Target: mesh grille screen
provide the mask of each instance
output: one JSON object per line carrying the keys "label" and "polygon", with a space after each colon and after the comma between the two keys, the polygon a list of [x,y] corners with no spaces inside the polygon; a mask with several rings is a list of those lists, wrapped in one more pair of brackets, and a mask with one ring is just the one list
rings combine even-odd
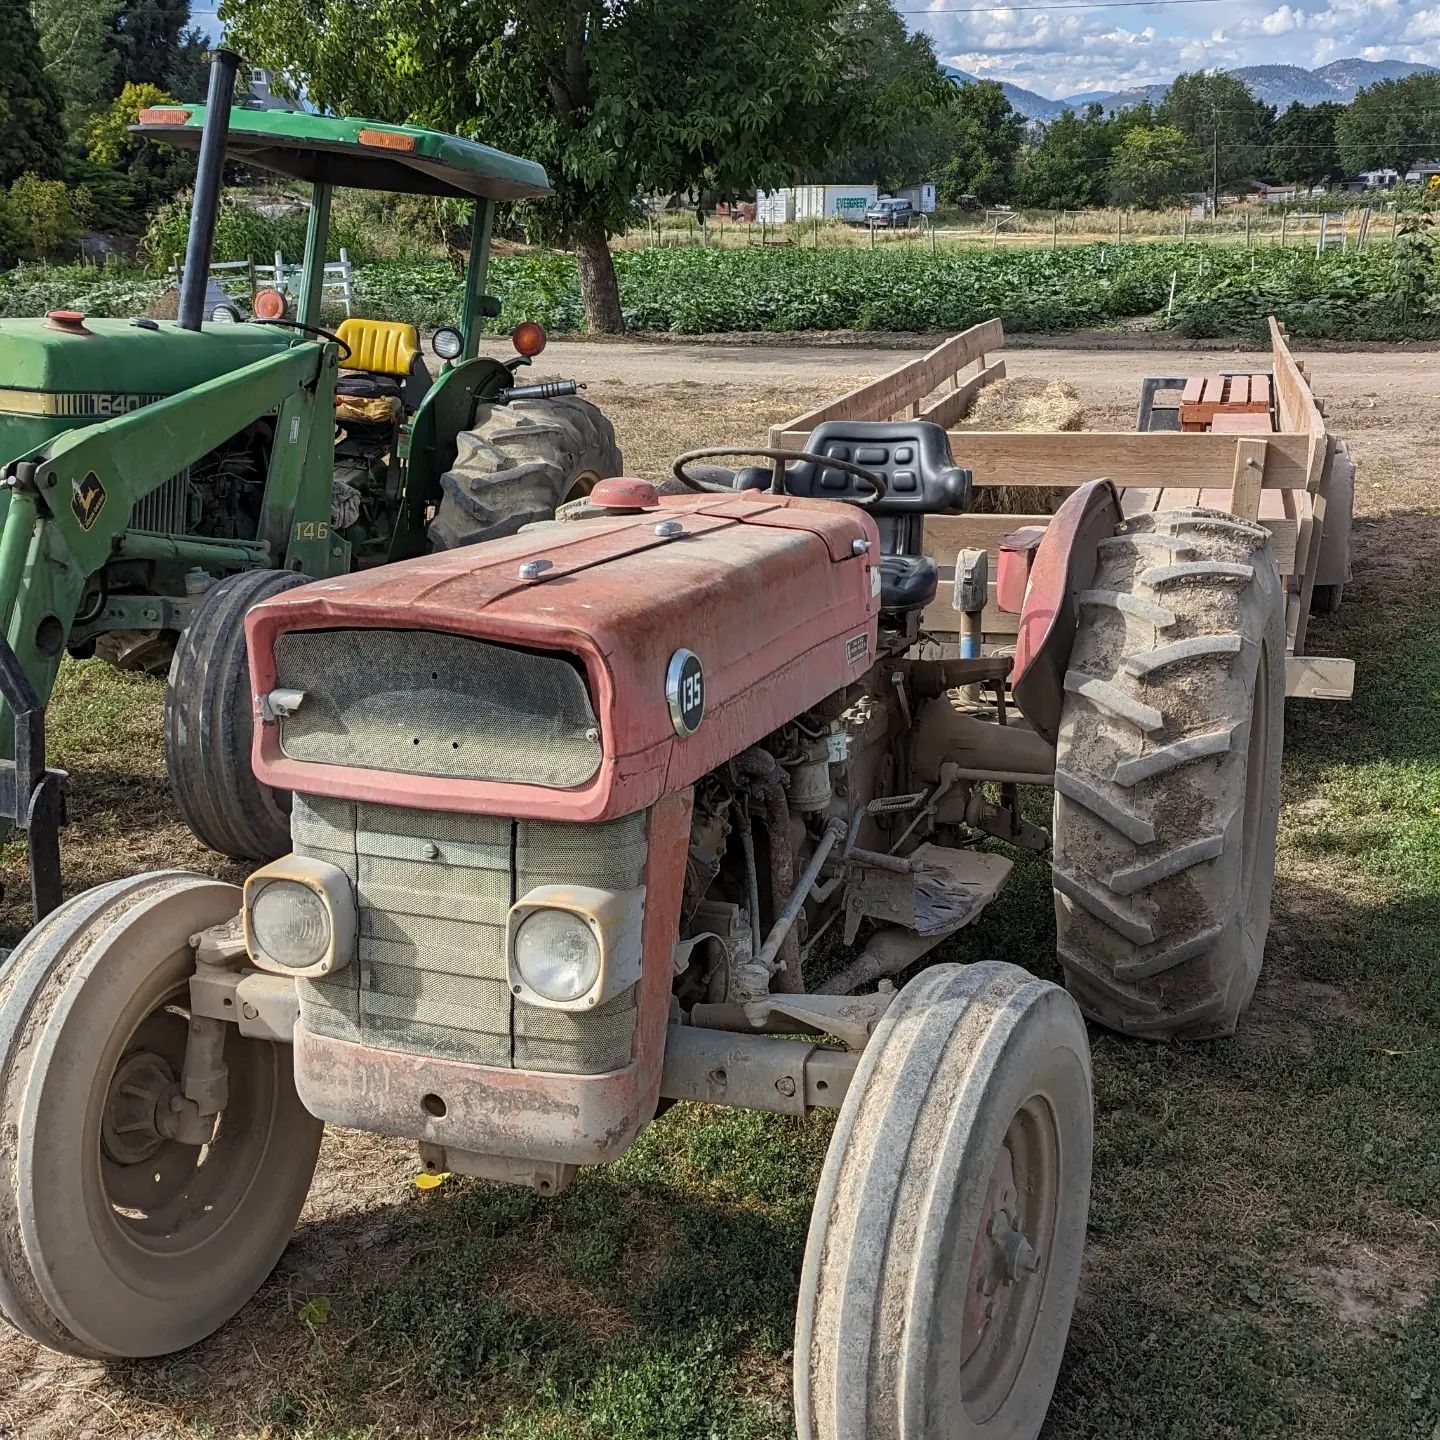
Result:
{"label": "mesh grille screen", "polygon": [[302,690],[306,696],[296,713],[281,720],[280,735],[283,753],[298,760],[424,775],[572,787],[588,781],[599,767],[602,753],[597,723],[581,670],[569,660],[443,633],[387,630],[329,630],[283,634],[277,648],[277,686]]}
{"label": "mesh grille screen", "polygon": [[132,509],[129,526],[133,530],[160,534],[183,535],[189,531],[189,499],[190,487],[189,470],[172,477],[156,490],[136,501]]}
{"label": "mesh grille screen", "polygon": [[560,1012],[512,1002],[505,975],[505,924],[511,900],[540,884],[564,883],[626,889],[640,885],[646,856],[646,817],[642,814],[607,823],[584,825],[438,813],[296,795],[291,819],[294,852],[325,860],[344,870],[355,884],[360,911],[358,961],[330,978],[300,983],[302,1024],[315,1034],[489,1065],[575,1074],[599,1074],[628,1064],[636,1021],[633,987],[590,1012]]}

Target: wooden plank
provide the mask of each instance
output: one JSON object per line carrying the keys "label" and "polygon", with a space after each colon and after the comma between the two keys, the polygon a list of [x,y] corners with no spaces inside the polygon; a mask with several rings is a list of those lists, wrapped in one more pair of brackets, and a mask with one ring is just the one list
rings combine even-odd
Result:
{"label": "wooden plank", "polygon": [[1210,426],[1211,433],[1242,435],[1273,434],[1273,425],[1268,412],[1227,410],[1219,413],[1212,420]]}
{"label": "wooden plank", "polygon": [[818,424],[831,419],[884,420],[917,401],[923,400],[964,367],[990,351],[1004,348],[1003,327],[998,319],[990,319],[946,339],[929,352],[813,410],[770,429],[770,446],[776,448],[786,445],[785,435],[806,437]]}
{"label": "wooden plank", "polygon": [[1286,661],[1286,698],[1304,698],[1330,700],[1347,700],[1353,697],[1354,683],[1354,660],[1337,657],[1291,656]]}
{"label": "wooden plank", "polygon": [[1299,597],[1300,611],[1292,649],[1295,654],[1303,656],[1306,638],[1317,565],[1323,541],[1324,520],[1328,501],[1334,444],[1334,439],[1322,432],[1320,449],[1322,454],[1320,478],[1309,493],[1311,508],[1308,544],[1303,541],[1297,549],[1303,566],[1298,572],[1301,578]]}
{"label": "wooden plank", "polygon": [[[1119,486],[1197,488],[1229,486],[1233,477],[1236,437],[1223,435],[1164,432],[1077,432],[1043,433],[953,431],[949,437],[957,463],[971,468],[976,485],[1074,486],[1105,476]],[[1270,438],[1264,488],[1304,488],[1308,477],[1308,437],[1276,433]]]}
{"label": "wooden plank", "polygon": [[927,408],[921,411],[921,418],[946,427],[956,424],[968,414],[976,396],[981,388],[1005,377],[1006,369],[1004,360],[997,360],[971,376],[961,384],[954,385],[948,393],[943,394]]}
{"label": "wooden plank", "polygon": [[1233,514],[1243,519],[1253,521],[1258,519],[1260,501],[1268,447],[1267,441],[1262,439],[1242,439],[1237,442],[1230,498],[1227,508]]}
{"label": "wooden plank", "polygon": [[1191,376],[1186,381],[1182,394],[1182,402],[1198,403],[1203,396],[1205,384],[1205,376]]}
{"label": "wooden plank", "polygon": [[1121,510],[1122,516],[1127,519],[1151,512],[1155,509],[1162,492],[1158,489],[1130,487],[1120,491]]}

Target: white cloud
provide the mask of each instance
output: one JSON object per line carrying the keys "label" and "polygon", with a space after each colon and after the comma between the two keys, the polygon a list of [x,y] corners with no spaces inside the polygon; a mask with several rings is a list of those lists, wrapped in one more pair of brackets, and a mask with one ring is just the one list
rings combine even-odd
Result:
{"label": "white cloud", "polygon": [[[1141,12],[1149,24],[1135,29],[1124,23],[1136,12],[1110,8],[1083,9],[1072,12],[1007,9],[978,14],[932,13],[909,17],[932,33],[941,58],[970,73],[1011,81],[1049,96],[1167,82],[1180,70],[1280,63],[1312,68],[1340,58],[1394,59],[1440,64],[1440,51],[1424,42],[1440,38],[1440,6],[1433,0],[1281,0],[1229,0],[1222,6],[1167,6]],[[932,6],[955,7],[961,0],[931,0]]]}

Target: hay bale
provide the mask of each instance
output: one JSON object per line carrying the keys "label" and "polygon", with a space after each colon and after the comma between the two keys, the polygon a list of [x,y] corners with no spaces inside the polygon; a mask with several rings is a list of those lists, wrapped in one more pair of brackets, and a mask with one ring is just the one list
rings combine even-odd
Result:
{"label": "hay bale", "polygon": [[[1075,387],[1061,379],[1046,381],[1031,377],[1005,378],[981,389],[959,429],[1040,433],[1074,432],[1083,429],[1085,414]],[[1053,514],[1070,492],[1064,487],[986,486],[975,489],[971,510],[977,513]]]}
{"label": "hay bale", "polygon": [[1085,413],[1076,390],[1069,382],[1058,379],[1047,381],[1031,377],[1018,377],[999,380],[981,389],[960,427],[990,431],[1055,432],[1073,432],[1083,429]]}

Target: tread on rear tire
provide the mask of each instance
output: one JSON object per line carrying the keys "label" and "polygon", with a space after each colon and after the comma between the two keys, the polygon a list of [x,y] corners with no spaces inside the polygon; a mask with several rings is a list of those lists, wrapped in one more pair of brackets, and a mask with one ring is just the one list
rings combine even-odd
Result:
{"label": "tread on rear tire", "polygon": [[1269,921],[1282,753],[1285,654],[1284,593],[1267,530],[1223,513],[1194,508],[1132,518],[1104,542],[1093,587],[1084,592],[1070,664],[1056,758],[1053,871],[1059,955],[1070,988],[1088,1017],[1118,1031],[1159,1038],[1203,1038],[1232,1034],[1258,979]]}
{"label": "tread on rear tire", "polygon": [[596,481],[623,473],[623,464],[611,423],[595,406],[577,396],[479,406],[473,428],[457,436],[457,458],[452,468],[441,477],[441,500],[428,532],[432,550],[444,550],[512,534],[525,525],[551,519],[563,503],[583,498]]}
{"label": "tread on rear tire", "polygon": [[244,624],[245,614],[257,603],[308,582],[310,577],[290,571],[258,570],[227,577],[207,591],[176,650],[167,685],[165,715],[166,758],[173,796],[183,821],[205,845],[238,861],[267,862],[288,852],[291,796],[257,781],[251,765],[253,712]]}

